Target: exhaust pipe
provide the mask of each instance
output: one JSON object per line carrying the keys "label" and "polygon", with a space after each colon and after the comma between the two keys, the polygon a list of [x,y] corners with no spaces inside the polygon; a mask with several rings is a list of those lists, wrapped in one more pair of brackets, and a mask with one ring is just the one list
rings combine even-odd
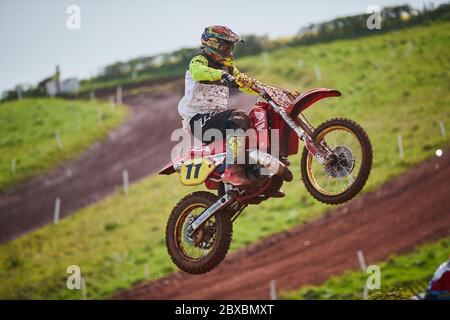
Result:
{"label": "exhaust pipe", "polygon": [[267,153],[253,149],[248,151],[248,153],[250,164],[259,164],[268,171],[268,174],[275,175],[273,174],[280,176],[283,180],[288,182],[292,181],[293,177],[292,172],[280,161],[271,155]]}

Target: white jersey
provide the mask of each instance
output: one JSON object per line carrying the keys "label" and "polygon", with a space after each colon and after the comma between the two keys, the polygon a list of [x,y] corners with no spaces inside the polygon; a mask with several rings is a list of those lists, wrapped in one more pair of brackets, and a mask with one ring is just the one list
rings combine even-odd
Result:
{"label": "white jersey", "polygon": [[179,113],[183,119],[183,129],[190,131],[189,123],[190,119],[196,114],[207,113],[215,111],[223,111],[228,108],[229,88],[226,86],[214,84],[206,84],[198,82],[193,79],[189,70],[187,70],[185,76],[185,94],[178,104],[178,109]]}

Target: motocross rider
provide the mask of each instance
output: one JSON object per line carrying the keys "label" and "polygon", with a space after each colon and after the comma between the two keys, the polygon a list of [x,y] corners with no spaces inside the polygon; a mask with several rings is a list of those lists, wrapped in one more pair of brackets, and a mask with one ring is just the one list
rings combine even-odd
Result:
{"label": "motocross rider", "polygon": [[[234,65],[233,52],[235,43],[245,41],[226,26],[206,26],[201,38],[201,53],[192,58],[185,76],[185,94],[179,103],[178,110],[183,120],[183,127],[193,133],[196,138],[204,143],[213,142],[204,138],[203,133],[209,129],[218,129],[227,140],[227,146],[235,155],[241,152],[245,152],[245,144],[238,141],[234,135],[227,136],[227,129],[231,130],[242,129],[244,132],[250,128],[250,121],[245,112],[235,109],[228,109],[229,88],[238,88],[235,77],[239,76],[239,71]],[[249,186],[252,182],[246,174],[244,164],[227,163],[223,178],[224,182],[237,186]],[[249,89],[240,88],[241,91],[251,94],[257,94]]]}

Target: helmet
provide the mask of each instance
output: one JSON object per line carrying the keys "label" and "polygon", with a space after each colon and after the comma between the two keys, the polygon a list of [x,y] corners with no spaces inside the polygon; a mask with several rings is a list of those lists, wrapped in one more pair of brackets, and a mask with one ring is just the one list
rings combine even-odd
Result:
{"label": "helmet", "polygon": [[212,26],[206,27],[202,35],[201,42],[202,46],[201,48],[203,53],[209,56],[219,63],[226,66],[231,67],[233,64],[233,56],[234,44],[237,42],[245,42],[240,37],[227,27],[223,26],[216,26]]}

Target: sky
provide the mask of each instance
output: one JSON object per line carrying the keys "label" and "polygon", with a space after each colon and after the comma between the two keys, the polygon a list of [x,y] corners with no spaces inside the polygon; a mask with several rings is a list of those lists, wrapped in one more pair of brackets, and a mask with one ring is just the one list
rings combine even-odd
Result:
{"label": "sky", "polygon": [[[325,21],[340,16],[362,13],[371,5],[386,6],[408,4],[416,8],[422,8],[425,3],[441,4],[449,0],[344,0],[340,1],[324,0],[307,1],[303,0],[227,0],[223,1],[211,0],[167,0],[161,1],[145,0],[0,0],[0,92],[13,88],[17,84],[34,84],[53,73],[57,63],[60,67],[62,78],[76,77],[84,78],[96,75],[100,67],[119,61],[125,61],[131,58],[156,54],[181,48],[198,46],[201,33],[207,25],[220,24],[229,26],[238,34],[255,34],[276,37],[295,34],[301,27],[311,23]],[[80,10],[80,29],[70,30],[67,26],[67,21],[70,17],[66,9],[71,5],[77,5]]]}

